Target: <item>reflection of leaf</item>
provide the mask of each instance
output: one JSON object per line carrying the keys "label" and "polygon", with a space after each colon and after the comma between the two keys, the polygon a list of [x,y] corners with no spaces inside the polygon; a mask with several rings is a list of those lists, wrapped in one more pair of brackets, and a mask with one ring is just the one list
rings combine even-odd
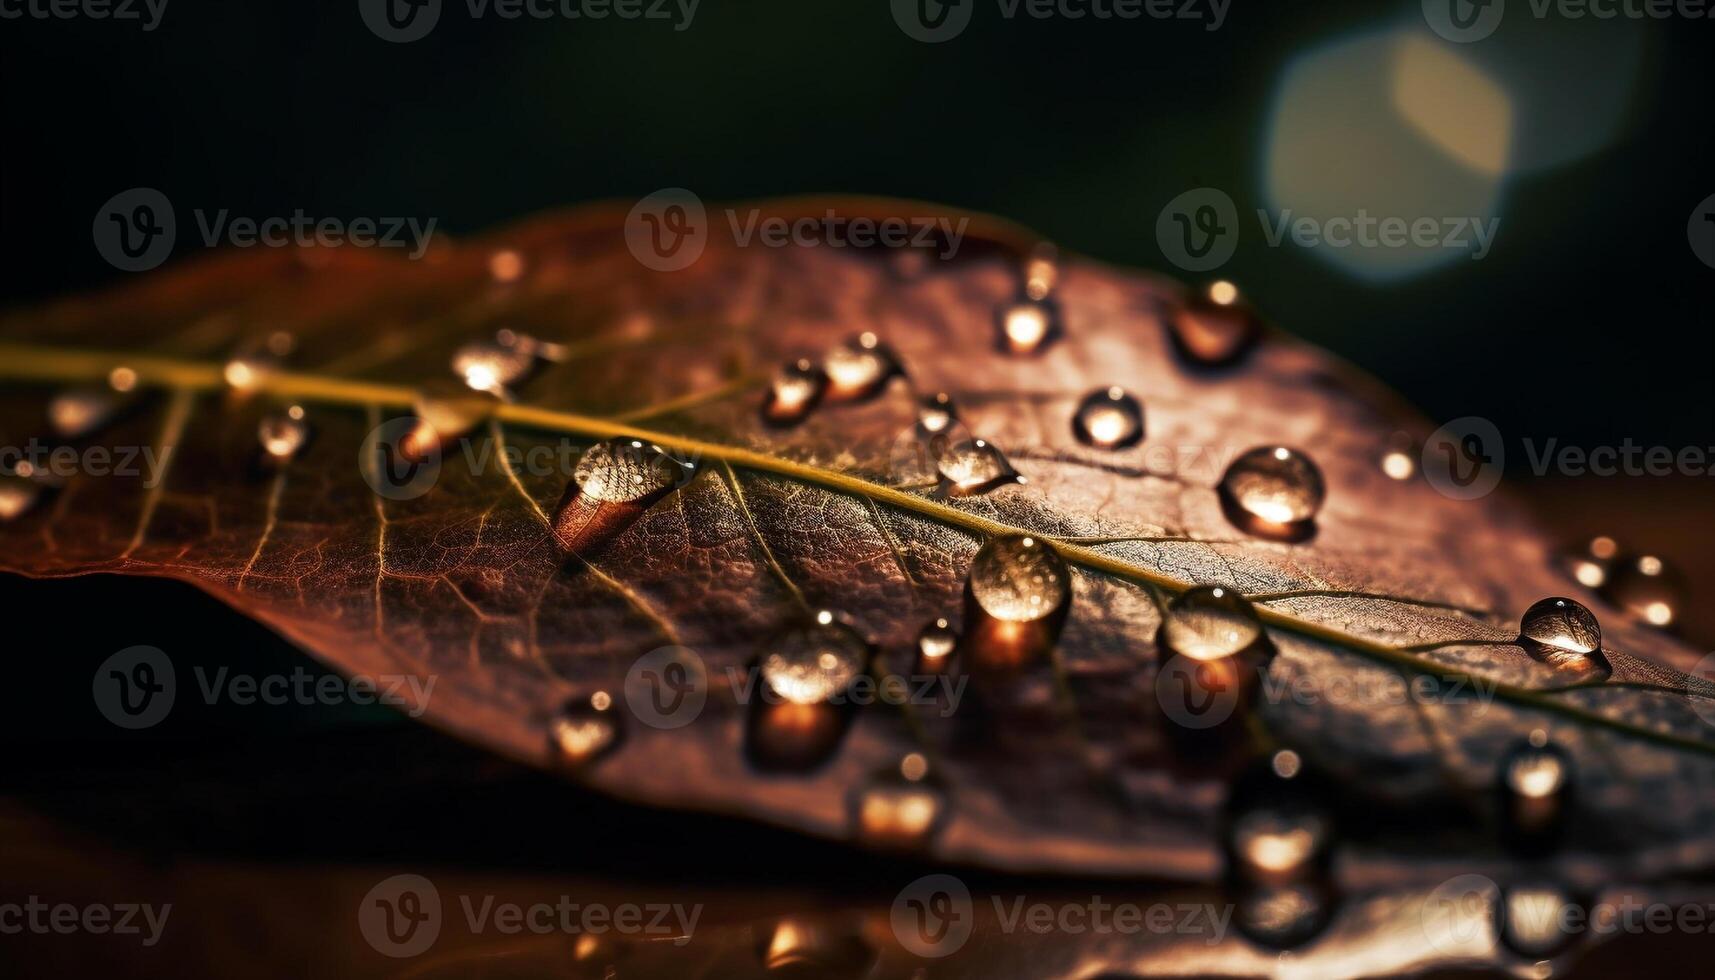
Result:
{"label": "reflection of leaf", "polygon": [[[1227,769],[1184,766],[1153,694],[1158,597],[1204,582],[1239,590],[1257,601],[1278,653],[1269,675],[1322,694],[1264,705],[1254,727],[1336,775],[1347,794],[1428,825],[1394,839],[1357,827],[1351,855],[1409,856],[1453,844],[1491,853],[1488,801],[1500,756],[1536,727],[1574,754],[1580,791],[1569,848],[1592,861],[1665,868],[1710,862],[1715,743],[1682,690],[1692,651],[1604,612],[1615,684],[1575,691],[1513,644],[1519,611],[1546,594],[1580,594],[1505,501],[1450,502],[1419,480],[1393,482],[1376,465],[1399,433],[1423,429],[1341,364],[1277,337],[1240,366],[1216,374],[1190,370],[1173,357],[1161,316],[1177,299],[1165,284],[1066,262],[1055,294],[1064,334],[1037,358],[996,353],[994,314],[1015,295],[1027,238],[980,221],[960,260],[905,278],[875,255],[839,249],[737,249],[716,244],[683,273],[648,273],[627,254],[616,213],[597,210],[434,251],[420,264],[341,252],[222,257],[108,296],[10,316],[3,324],[1,426],[15,444],[37,434],[53,386],[101,379],[122,362],[150,397],[96,437],[104,446],[174,446],[165,480],[82,476],[4,528],[6,568],[38,576],[100,571],[170,576],[197,583],[348,672],[434,674],[431,721],[518,758],[549,761],[549,728],[561,706],[599,690],[617,692],[636,656],[672,643],[695,649],[716,683],[703,714],[684,730],[629,724],[619,748],[578,774],[611,793],[652,803],[739,812],[833,837],[850,835],[847,794],[912,751],[924,751],[952,795],[951,817],[933,847],[942,857],[1003,866],[1207,878],[1220,867],[1215,828]],[[728,682],[768,637],[813,609],[838,609],[901,671],[924,623],[960,615],[965,569],[983,539],[1019,529],[1051,541],[1075,572],[1072,611],[1036,703],[1017,710],[994,699],[946,719],[935,705],[861,710],[830,763],[809,774],[760,773],[746,757],[744,715]],[[446,377],[453,350],[505,327],[566,347],[446,461],[436,487],[420,499],[386,501],[368,491],[353,460],[368,428],[410,410],[421,384]],[[571,472],[566,466],[465,465],[507,444],[527,460],[614,436],[654,443],[699,464],[698,474],[601,547],[565,561],[549,528]],[[1314,538],[1294,545],[1246,537],[1226,520],[1212,487],[1233,455],[1269,443],[1303,446],[1324,470],[1331,493]],[[753,376],[797,356],[817,355],[862,329],[882,335],[909,375],[869,401],[825,403],[796,429],[764,426]],[[916,392],[951,391],[968,429],[1007,451],[1028,482],[951,500],[897,479],[889,460],[915,420]],[[1147,439],[1134,448],[1103,453],[1074,439],[1069,416],[1088,390],[1115,383],[1139,394],[1147,413]],[[254,469],[256,420],[282,399],[305,404],[316,436],[277,476]],[[264,374],[249,398],[225,392],[220,360],[243,342],[278,329],[298,337],[291,370]],[[1495,703],[1387,703],[1400,676],[1482,678]],[[521,252],[528,271],[516,284],[491,281],[487,256],[501,246]]]}

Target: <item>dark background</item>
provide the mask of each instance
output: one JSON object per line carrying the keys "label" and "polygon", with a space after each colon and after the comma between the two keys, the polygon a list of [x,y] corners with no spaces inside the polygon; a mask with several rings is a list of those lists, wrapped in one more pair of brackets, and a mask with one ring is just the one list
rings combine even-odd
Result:
{"label": "dark background", "polygon": [[[895,195],[998,213],[1103,261],[1171,271],[1153,236],[1157,213],[1175,194],[1204,184],[1227,190],[1245,216],[1259,207],[1268,115],[1288,64],[1353,32],[1419,22],[1416,3],[1236,1],[1219,32],[1195,23],[1001,20],[984,1],[964,35],[940,46],[915,43],[897,29],[884,0],[703,0],[688,32],[659,21],[471,21],[461,0],[448,0],[438,28],[420,43],[388,45],[364,28],[354,0],[171,0],[159,30],[85,21],[0,21],[0,307],[10,308],[117,281],[90,241],[92,217],[109,196],[136,185],[160,188],[179,206],[181,262],[191,255],[192,207],[252,216],[434,216],[452,234],[468,234],[548,208],[687,186],[709,203],[815,191]],[[1367,283],[1292,246],[1269,250],[1251,236],[1224,270],[1280,325],[1369,369],[1438,420],[1471,414],[1492,418],[1509,438],[1677,446],[1715,444],[1709,396],[1715,273],[1692,255],[1684,229],[1694,206],[1715,191],[1712,140],[1715,21],[1594,26],[1538,83],[1572,87],[1606,65],[1605,44],[1641,51],[1620,127],[1587,156],[1505,182],[1495,252],[1388,284]],[[452,759],[487,796],[419,788],[361,733],[411,728],[387,711],[247,711],[191,706],[139,737],[107,727],[86,694],[93,665],[123,645],[166,646],[182,665],[244,662],[253,673],[286,672],[309,661],[257,626],[179,585],[100,580],[0,584],[10,620],[9,710],[0,731],[17,754],[3,785],[36,809],[79,828],[168,850],[189,846],[277,856],[437,856],[480,840],[470,860],[552,867],[586,863],[591,849],[543,844],[567,807],[593,818],[610,874],[668,865],[653,843],[675,836],[671,816],[647,817],[579,796],[558,782],[512,771],[428,733],[398,753]],[[1710,584],[1711,480],[1534,480],[1514,454],[1511,473],[1563,537],[1608,530],[1662,551]],[[777,869],[837,858],[826,846],[725,826],[742,854],[765,840]],[[365,746],[342,782],[315,760]],[[379,770],[408,788],[375,793],[364,782]],[[1513,12],[1500,37],[1533,26]],[[720,879],[749,858],[707,866]],[[438,818],[413,830],[412,815],[432,808]],[[76,614],[71,637],[55,609]]]}
{"label": "dark background", "polygon": [[[983,0],[960,38],[930,46],[905,37],[882,0],[703,0],[687,32],[661,21],[472,20],[462,0],[448,0],[436,30],[415,44],[385,44],[363,26],[355,1],[221,3],[172,0],[157,31],[114,22],[0,21],[0,127],[8,135],[0,187],[0,246],[6,307],[115,279],[89,241],[94,213],[111,195],[136,185],[161,188],[180,212],[179,261],[193,251],[191,208],[230,208],[235,215],[433,215],[451,233],[468,234],[547,208],[600,199],[635,199],[664,186],[687,186],[709,203],[812,191],[897,195],[999,213],[1103,261],[1171,271],[1154,240],[1155,216],[1174,195],[1201,184],[1226,189],[1244,217],[1258,208],[1269,112],[1288,64],[1332,41],[1390,24],[1423,26],[1416,2],[1236,2],[1218,32],[1194,22],[1003,19]],[[1715,189],[1711,139],[1715,21],[1586,22],[1568,27],[1558,57],[1534,61],[1537,87],[1572,92],[1642,45],[1619,130],[1581,160],[1506,181],[1494,253],[1391,284],[1366,284],[1296,247],[1266,248],[1252,232],[1224,270],[1279,324],[1372,370],[1438,420],[1475,413],[1495,420],[1516,452],[1518,438],[1679,445],[1715,443],[1707,392],[1715,273],[1692,255],[1684,231],[1692,209]],[[1456,51],[1460,55],[1542,30],[1518,0],[1496,37]]]}

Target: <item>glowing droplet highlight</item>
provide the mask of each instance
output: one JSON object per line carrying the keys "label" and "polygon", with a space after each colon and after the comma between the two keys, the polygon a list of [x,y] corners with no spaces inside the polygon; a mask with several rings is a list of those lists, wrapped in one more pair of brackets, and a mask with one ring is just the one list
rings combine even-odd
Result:
{"label": "glowing droplet highlight", "polygon": [[1143,406],[1136,397],[1116,386],[1097,390],[1087,395],[1077,408],[1073,421],[1074,434],[1082,443],[1103,449],[1123,449],[1137,444],[1144,437],[1144,417]]}
{"label": "glowing droplet highlight", "polygon": [[572,480],[555,513],[552,531],[565,552],[589,557],[636,521],[651,506],[671,491],[687,484],[696,473],[695,465],[674,458],[659,447],[635,440],[615,439],[593,445],[580,456]]}
{"label": "glowing droplet highlight", "polygon": [[1519,645],[1536,660],[1582,681],[1606,679],[1612,669],[1601,649],[1602,633],[1598,620],[1588,608],[1575,600],[1563,597],[1549,597],[1531,605],[1521,619]]}
{"label": "glowing droplet highlight", "polygon": [[1301,540],[1313,533],[1315,517],[1325,501],[1326,489],[1320,469],[1304,452],[1287,447],[1275,446],[1252,449],[1234,460],[1222,477],[1217,491],[1228,519],[1242,530],[1255,536],[1290,541]]}
{"label": "glowing droplet highlight", "polygon": [[259,422],[258,433],[262,451],[271,459],[279,461],[288,460],[295,456],[308,440],[309,428],[304,409],[296,404],[283,410],[269,413]]}
{"label": "glowing droplet highlight", "polygon": [[864,400],[878,395],[892,378],[902,373],[898,359],[887,345],[883,344],[875,333],[865,332],[829,352],[824,358],[823,369],[828,379],[827,397],[832,401],[849,401]]}
{"label": "glowing droplet highlight", "polygon": [[967,583],[967,648],[978,667],[1003,668],[1021,667],[1044,657],[1056,641],[1071,598],[1071,576],[1066,564],[1050,544],[1032,535],[1001,535],[990,540],[974,556]]}
{"label": "glowing droplet highlight", "polygon": [[1169,321],[1169,333],[1175,348],[1184,359],[1197,366],[1209,368],[1229,366],[1241,360],[1254,348],[1262,333],[1261,320],[1242,299],[1236,286],[1229,281],[1219,280],[1196,292],[1174,310]]}
{"label": "glowing droplet highlight", "polygon": [[803,421],[821,401],[828,387],[828,375],[810,359],[800,359],[786,365],[776,374],[763,404],[762,413],[764,421],[773,426],[791,426]]}

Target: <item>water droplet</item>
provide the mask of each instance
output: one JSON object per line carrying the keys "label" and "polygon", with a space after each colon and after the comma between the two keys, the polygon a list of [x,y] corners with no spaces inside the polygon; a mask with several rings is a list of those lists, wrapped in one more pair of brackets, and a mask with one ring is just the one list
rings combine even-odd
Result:
{"label": "water droplet", "polygon": [[21,516],[34,507],[44,492],[41,484],[21,476],[8,474],[0,476],[0,521],[11,521]]}
{"label": "water droplet", "polygon": [[1578,926],[1586,921],[1583,906],[1561,887],[1551,884],[1522,884],[1503,888],[1495,907],[1497,935],[1508,949],[1529,960],[1549,959],[1567,950],[1579,934]]}
{"label": "water droplet", "polygon": [[919,407],[917,419],[917,431],[920,438],[928,439],[947,432],[958,420],[956,408],[950,395],[945,392],[939,392],[925,397]]}
{"label": "water droplet", "polygon": [[1325,499],[1326,489],[1320,470],[1306,454],[1295,449],[1275,446],[1252,449],[1239,457],[1228,467],[1219,484],[1218,493],[1227,516],[1240,529],[1257,536],[1289,541],[1303,540],[1313,532],[1315,518]]}
{"label": "water droplet", "polygon": [[108,377],[109,387],[120,393],[128,393],[134,390],[138,382],[138,376],[135,370],[128,366],[121,365],[112,369]]}
{"label": "water droplet", "polygon": [[1261,320],[1241,298],[1237,289],[1231,282],[1219,280],[1196,292],[1173,312],[1169,332],[1176,350],[1187,360],[1201,367],[1218,367],[1237,363],[1252,349],[1261,335]]}
{"label": "water droplet", "polygon": [[1075,435],[1086,444],[1105,449],[1127,448],[1139,442],[1144,436],[1144,422],[1143,407],[1137,398],[1117,386],[1091,392],[1081,402],[1074,416],[1073,425]]}
{"label": "water droplet", "polygon": [[1511,750],[1500,762],[1499,787],[1503,835],[1506,843],[1517,851],[1543,854],[1559,842],[1569,812],[1574,772],[1572,759],[1564,750],[1550,742],[1545,734],[1533,733],[1532,737]]}
{"label": "water droplet", "polygon": [[535,345],[523,341],[510,330],[493,339],[465,344],[455,351],[451,361],[452,370],[470,389],[505,397],[511,389],[525,380],[539,366]]}
{"label": "water droplet", "polygon": [[1579,583],[1590,589],[1599,589],[1606,584],[1611,574],[1613,564],[1619,554],[1619,547],[1615,539],[1605,536],[1596,536],[1566,558],[1566,568]]}
{"label": "water droplet", "polygon": [[1035,301],[1045,300],[1052,292],[1057,282],[1059,273],[1058,258],[1058,249],[1052,243],[1041,243],[1034,248],[1026,261],[1023,292],[1028,299]]}
{"label": "water droplet", "polygon": [[1612,671],[1601,649],[1602,636],[1599,622],[1589,609],[1575,600],[1562,597],[1550,597],[1533,604],[1521,618],[1519,645],[1536,660],[1572,675],[1581,681],[1606,678]]}
{"label": "water droplet", "polygon": [[765,971],[773,976],[854,980],[868,974],[876,959],[876,954],[857,931],[834,922],[806,917],[788,917],[775,922],[771,927],[758,931],[757,955]]}
{"label": "water droplet", "polygon": [[254,390],[264,383],[268,377],[281,369],[283,360],[295,348],[296,338],[287,331],[276,331],[268,336],[245,341],[225,364],[222,376],[233,394],[242,395]]}
{"label": "water droplet", "polygon": [[588,557],[637,520],[656,501],[676,488],[687,484],[696,471],[694,465],[674,458],[659,447],[635,440],[615,439],[592,446],[582,454],[574,470],[574,476],[555,514],[553,531],[564,551]]}
{"label": "water droplet", "polygon": [[1200,586],[1191,589],[1172,600],[1163,616],[1158,641],[1167,651],[1199,661],[1210,661],[1233,656],[1252,649],[1264,638],[1264,631],[1256,610],[1248,600],[1234,590],[1217,586]]}
{"label": "water droplet", "polygon": [[489,271],[494,280],[501,283],[512,283],[521,278],[525,269],[525,263],[522,255],[514,250],[506,249],[494,252],[489,259]]}
{"label": "water droplet", "polygon": [[1025,482],[1001,452],[983,439],[973,437],[961,426],[955,426],[931,439],[929,450],[940,479],[940,492],[953,497],[980,495],[1006,485]]}
{"label": "water droplet", "polygon": [[309,437],[309,427],[302,406],[293,405],[284,410],[268,414],[259,422],[258,432],[262,449],[268,457],[280,461],[288,460],[297,454]]}
{"label": "water droplet", "polygon": [[489,418],[499,401],[492,393],[474,391],[454,382],[437,380],[422,387],[418,392],[414,406],[417,424],[400,439],[399,450],[408,459],[425,459],[467,434]]}
{"label": "water droplet", "polygon": [[133,402],[132,393],[121,393],[106,385],[99,387],[79,387],[60,392],[51,399],[48,408],[49,425],[55,435],[65,440],[75,440],[90,436],[115,421]]}
{"label": "water droplet", "polygon": [[1058,330],[1058,320],[1056,308],[1050,301],[1026,299],[1003,306],[997,313],[997,324],[999,336],[999,348],[1004,352],[1016,355],[1032,355],[1037,353],[1052,341]]}
{"label": "water droplet", "polygon": [[771,425],[784,426],[797,424],[809,415],[821,400],[828,387],[828,375],[810,359],[800,359],[784,366],[774,379],[763,406],[763,419]]}
{"label": "water droplet", "polygon": [[898,766],[884,771],[858,787],[852,796],[850,807],[855,836],[871,846],[892,849],[920,848],[932,840],[944,824],[948,809],[947,793],[932,777],[926,758],[917,752],[904,757]]}
{"label": "water droplet", "polygon": [[1602,592],[1605,597],[1649,625],[1664,629],[1675,626],[1686,595],[1684,580],[1677,570],[1656,556],[1643,555],[1621,561],[1614,566]]}
{"label": "water droplet", "polygon": [[1230,874],[1242,882],[1280,884],[1311,879],[1327,869],[1335,836],[1334,816],[1326,801],[1324,781],[1305,767],[1302,757],[1284,749],[1249,767],[1235,782],[1228,799],[1225,828]]}
{"label": "water droplet", "polygon": [[914,671],[922,677],[945,673],[948,669],[958,646],[959,636],[946,618],[938,618],[925,626],[918,635]]}
{"label": "water droplet", "polygon": [[1002,668],[1018,667],[1042,658],[1052,648],[1071,600],[1071,579],[1068,567],[1049,543],[1032,535],[1004,535],[993,538],[979,550],[973,560],[967,584],[967,647],[978,666]]}
{"label": "water droplet", "polygon": [[1417,473],[1417,455],[1415,443],[1409,433],[1399,432],[1389,439],[1387,448],[1380,459],[1380,467],[1384,475],[1393,480],[1402,482],[1410,479]]}
{"label": "water droplet", "polygon": [[550,723],[550,745],[559,763],[574,768],[583,767],[612,751],[621,741],[623,734],[612,696],[607,691],[597,691],[589,696],[572,699]]}
{"label": "water droplet", "polygon": [[773,639],[765,648],[759,660],[762,681],[775,696],[795,704],[819,704],[840,698],[867,666],[870,646],[858,633],[829,611],[819,612],[813,623],[787,629]]}
{"label": "water droplet", "polygon": [[874,333],[865,332],[828,352],[824,359],[823,369],[829,381],[827,396],[831,401],[851,401],[868,399],[880,393],[892,378],[902,373],[898,359],[887,345],[883,344]]}

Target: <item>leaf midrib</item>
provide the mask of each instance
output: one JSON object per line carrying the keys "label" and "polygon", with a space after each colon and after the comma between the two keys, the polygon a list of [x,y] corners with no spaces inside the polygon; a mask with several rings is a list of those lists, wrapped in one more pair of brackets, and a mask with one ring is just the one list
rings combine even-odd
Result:
{"label": "leaf midrib", "polygon": [[[711,460],[868,499],[985,536],[1034,533],[931,499],[844,473],[739,447],[656,431],[604,418],[513,403],[500,403],[493,414],[503,422],[592,439],[636,439],[700,460]],[[0,342],[0,377],[16,380],[83,382],[104,380],[116,365],[134,370],[139,385],[185,391],[218,390],[225,387],[224,366],[210,362],[145,355]],[[284,398],[360,408],[411,408],[417,399],[417,388],[307,373],[272,371],[259,374],[253,389]],[[1397,648],[1263,605],[1256,610],[1267,625],[1329,644],[1376,661],[1418,674],[1470,678],[1470,674]],[[1520,705],[1679,750],[1715,757],[1715,744],[1645,728],[1555,700],[1529,688],[1499,682],[1492,688],[1493,696]],[[1085,546],[1042,535],[1067,562],[1094,571],[1179,594],[1196,585],[1153,569],[1118,559]]]}

